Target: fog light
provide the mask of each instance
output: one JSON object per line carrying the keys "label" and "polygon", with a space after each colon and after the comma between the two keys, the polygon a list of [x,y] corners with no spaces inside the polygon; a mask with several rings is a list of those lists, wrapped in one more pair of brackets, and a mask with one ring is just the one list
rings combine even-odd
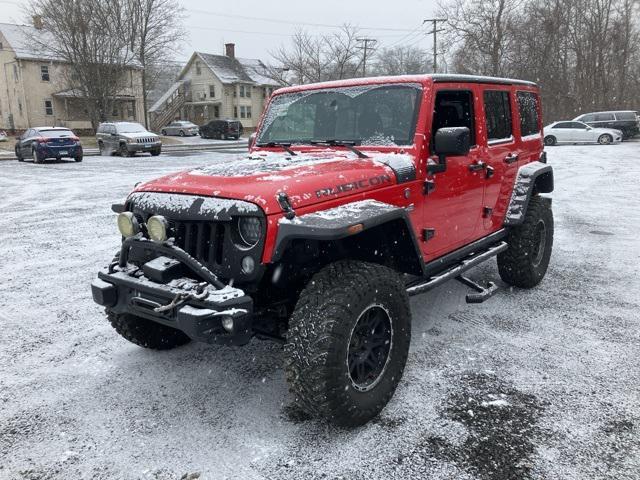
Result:
{"label": "fog light", "polygon": [[149,236],[153,241],[161,243],[167,240],[168,221],[164,217],[157,215],[150,217],[147,221],[147,229]]}
{"label": "fog light", "polygon": [[227,332],[232,333],[233,331],[234,325],[234,321],[233,317],[229,316],[224,316],[226,317],[223,317],[221,322],[222,326]]}
{"label": "fog light", "polygon": [[253,258],[249,256],[244,256],[241,262],[241,268],[242,272],[246,274],[250,274],[253,273],[255,266],[255,262]]}
{"label": "fog light", "polygon": [[136,218],[132,212],[123,212],[118,215],[117,220],[118,229],[122,235],[126,238],[131,237],[135,235],[139,232],[139,226],[138,222]]}

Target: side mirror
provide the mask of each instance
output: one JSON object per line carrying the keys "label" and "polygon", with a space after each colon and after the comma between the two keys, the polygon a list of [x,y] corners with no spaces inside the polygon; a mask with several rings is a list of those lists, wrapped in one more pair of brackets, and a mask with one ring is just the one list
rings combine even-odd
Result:
{"label": "side mirror", "polygon": [[254,132],[250,135],[248,143],[248,149],[250,150],[252,149],[256,139],[257,134],[258,133]]}
{"label": "side mirror", "polygon": [[470,131],[468,127],[447,127],[438,129],[434,138],[434,153],[438,155],[439,161],[437,164],[428,164],[427,169],[429,174],[443,172],[446,170],[446,157],[451,155],[455,156],[468,154],[470,150],[471,136]]}

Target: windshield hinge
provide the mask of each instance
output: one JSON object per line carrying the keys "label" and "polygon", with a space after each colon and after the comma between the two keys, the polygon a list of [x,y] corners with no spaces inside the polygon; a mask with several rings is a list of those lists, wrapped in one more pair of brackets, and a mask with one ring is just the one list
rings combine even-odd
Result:
{"label": "windshield hinge", "polygon": [[277,196],[277,200],[282,210],[286,214],[283,216],[289,220],[293,219],[296,215],[294,210],[290,202],[289,198],[287,194],[283,192],[279,192]]}

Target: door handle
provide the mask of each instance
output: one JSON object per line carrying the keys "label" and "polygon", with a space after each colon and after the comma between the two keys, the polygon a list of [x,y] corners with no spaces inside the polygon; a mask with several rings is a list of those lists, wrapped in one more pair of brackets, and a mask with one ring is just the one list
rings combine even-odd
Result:
{"label": "door handle", "polygon": [[519,156],[516,154],[509,154],[504,158],[505,163],[510,164],[515,162],[518,161]]}
{"label": "door handle", "polygon": [[481,160],[478,161],[468,166],[469,170],[473,172],[482,170],[486,168],[487,164]]}

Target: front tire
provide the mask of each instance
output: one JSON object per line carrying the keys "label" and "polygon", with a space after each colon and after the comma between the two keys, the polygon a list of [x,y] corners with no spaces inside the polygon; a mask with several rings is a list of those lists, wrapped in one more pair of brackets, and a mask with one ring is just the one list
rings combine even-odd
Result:
{"label": "front tire", "polygon": [[544,138],[544,142],[545,146],[555,146],[557,143],[557,138],[551,135],[549,135]]}
{"label": "front tire", "polygon": [[168,350],[189,343],[190,339],[187,335],[180,331],[140,317],[130,314],[116,314],[107,310],[108,320],[116,331],[127,340],[139,346],[150,349],[159,350]]}
{"label": "front tire", "polygon": [[291,318],[285,346],[285,371],[290,390],[294,395],[297,406],[310,415],[323,417],[340,426],[360,426],[378,415],[392,397],[402,376],[410,345],[411,315],[409,301],[403,281],[393,270],[380,265],[353,261],[341,261],[329,265],[318,272],[307,285],[301,294]]}
{"label": "front tire", "polygon": [[159,156],[161,153],[161,148],[156,148],[158,149],[151,150],[151,155],[154,156]]}
{"label": "front tire", "polygon": [[120,149],[120,153],[121,157],[128,157],[132,156],[132,152],[129,151],[126,145],[127,144],[121,144]]}
{"label": "front tire", "polygon": [[161,130],[161,135],[163,136],[167,136],[167,134],[166,130],[162,129],[164,130]]}
{"label": "front tire", "polygon": [[523,223],[511,229],[507,241],[509,246],[507,250],[497,256],[498,269],[501,279],[511,285],[522,288],[531,288],[539,284],[545,275],[548,267],[552,250],[554,225],[553,216],[549,200],[534,194],[529,202]]}
{"label": "front tire", "polygon": [[179,135],[180,137],[184,137],[185,136],[185,132],[182,130],[180,130]]}
{"label": "front tire", "polygon": [[19,148],[16,147],[15,149],[15,153],[16,157],[19,162],[24,162],[24,158],[22,156],[19,151]]}
{"label": "front tire", "polygon": [[83,161],[83,155],[81,154],[79,155],[74,158],[75,162],[79,162],[78,163]]}
{"label": "front tire", "polygon": [[598,143],[601,145],[608,145],[612,143],[613,143],[613,139],[611,135],[607,134],[602,134],[598,139]]}

